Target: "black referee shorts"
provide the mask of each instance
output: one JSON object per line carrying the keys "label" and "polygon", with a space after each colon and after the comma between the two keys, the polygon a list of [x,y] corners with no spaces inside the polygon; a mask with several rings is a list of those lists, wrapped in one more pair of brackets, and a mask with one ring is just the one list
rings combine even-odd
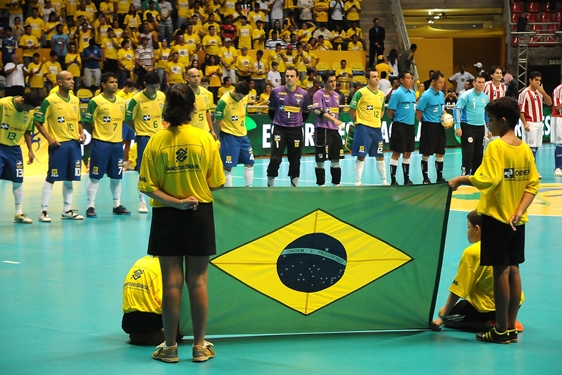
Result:
{"label": "black referee shorts", "polygon": [[402,153],[407,152],[411,152],[415,150],[415,128],[413,125],[409,125],[399,122],[393,122],[392,127],[392,131],[390,141],[390,150],[394,152]]}

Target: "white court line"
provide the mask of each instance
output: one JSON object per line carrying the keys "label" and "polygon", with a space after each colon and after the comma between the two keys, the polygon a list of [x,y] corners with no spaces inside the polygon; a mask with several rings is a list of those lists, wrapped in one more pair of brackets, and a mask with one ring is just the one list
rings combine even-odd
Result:
{"label": "white court line", "polygon": [[4,259],[3,263],[12,264],[20,264],[20,262],[5,260]]}

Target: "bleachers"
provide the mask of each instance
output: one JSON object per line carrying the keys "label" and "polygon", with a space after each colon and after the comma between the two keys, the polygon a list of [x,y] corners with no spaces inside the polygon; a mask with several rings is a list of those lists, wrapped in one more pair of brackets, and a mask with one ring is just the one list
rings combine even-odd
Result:
{"label": "bleachers", "polygon": [[[523,17],[527,18],[527,30],[538,33],[532,37],[529,42],[529,47],[552,47],[561,45],[560,35],[556,35],[556,31],[561,30],[562,15],[561,2],[547,2],[529,1],[525,2],[519,1],[513,1],[510,5],[510,28],[512,32],[518,31],[517,26],[518,21]],[[517,48],[518,40],[517,35],[511,35],[511,45]]]}

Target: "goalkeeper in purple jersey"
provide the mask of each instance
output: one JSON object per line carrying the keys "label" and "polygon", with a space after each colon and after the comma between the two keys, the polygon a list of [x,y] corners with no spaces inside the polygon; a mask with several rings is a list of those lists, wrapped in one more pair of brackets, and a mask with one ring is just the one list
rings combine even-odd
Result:
{"label": "goalkeeper in purple jersey", "polygon": [[286,148],[287,148],[287,157],[289,161],[289,170],[288,175],[291,180],[291,186],[296,187],[300,174],[300,161],[302,153],[303,141],[303,126],[309,114],[310,98],[308,92],[296,86],[297,78],[297,70],[293,67],[289,67],[285,71],[286,84],[272,90],[269,100],[269,116],[272,120],[273,125],[271,153],[270,162],[267,169],[268,183],[269,188],[274,186],[274,179],[278,176],[278,172],[281,161]]}
{"label": "goalkeeper in purple jersey", "polygon": [[314,94],[313,99],[312,111],[317,117],[315,123],[315,149],[316,165],[315,170],[317,186],[324,186],[325,182],[325,176],[324,161],[331,160],[330,171],[332,179],[331,181],[333,185],[340,186],[341,178],[341,170],[339,160],[344,158],[342,138],[339,132],[340,127],[343,128],[343,123],[338,119],[339,109],[340,95],[334,91],[336,84],[336,73],[330,73],[322,76],[324,84],[324,88],[319,90]]}

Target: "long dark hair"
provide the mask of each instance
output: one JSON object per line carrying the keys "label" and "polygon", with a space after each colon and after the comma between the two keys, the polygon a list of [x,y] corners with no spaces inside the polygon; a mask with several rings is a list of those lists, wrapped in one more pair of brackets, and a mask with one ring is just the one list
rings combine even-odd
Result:
{"label": "long dark hair", "polygon": [[396,49],[391,49],[388,56],[388,60],[391,64],[395,64],[398,57],[398,53]]}
{"label": "long dark hair", "polygon": [[166,98],[163,114],[164,120],[170,123],[170,126],[177,126],[189,123],[195,107],[195,95],[192,89],[185,84],[176,84],[169,89]]}

